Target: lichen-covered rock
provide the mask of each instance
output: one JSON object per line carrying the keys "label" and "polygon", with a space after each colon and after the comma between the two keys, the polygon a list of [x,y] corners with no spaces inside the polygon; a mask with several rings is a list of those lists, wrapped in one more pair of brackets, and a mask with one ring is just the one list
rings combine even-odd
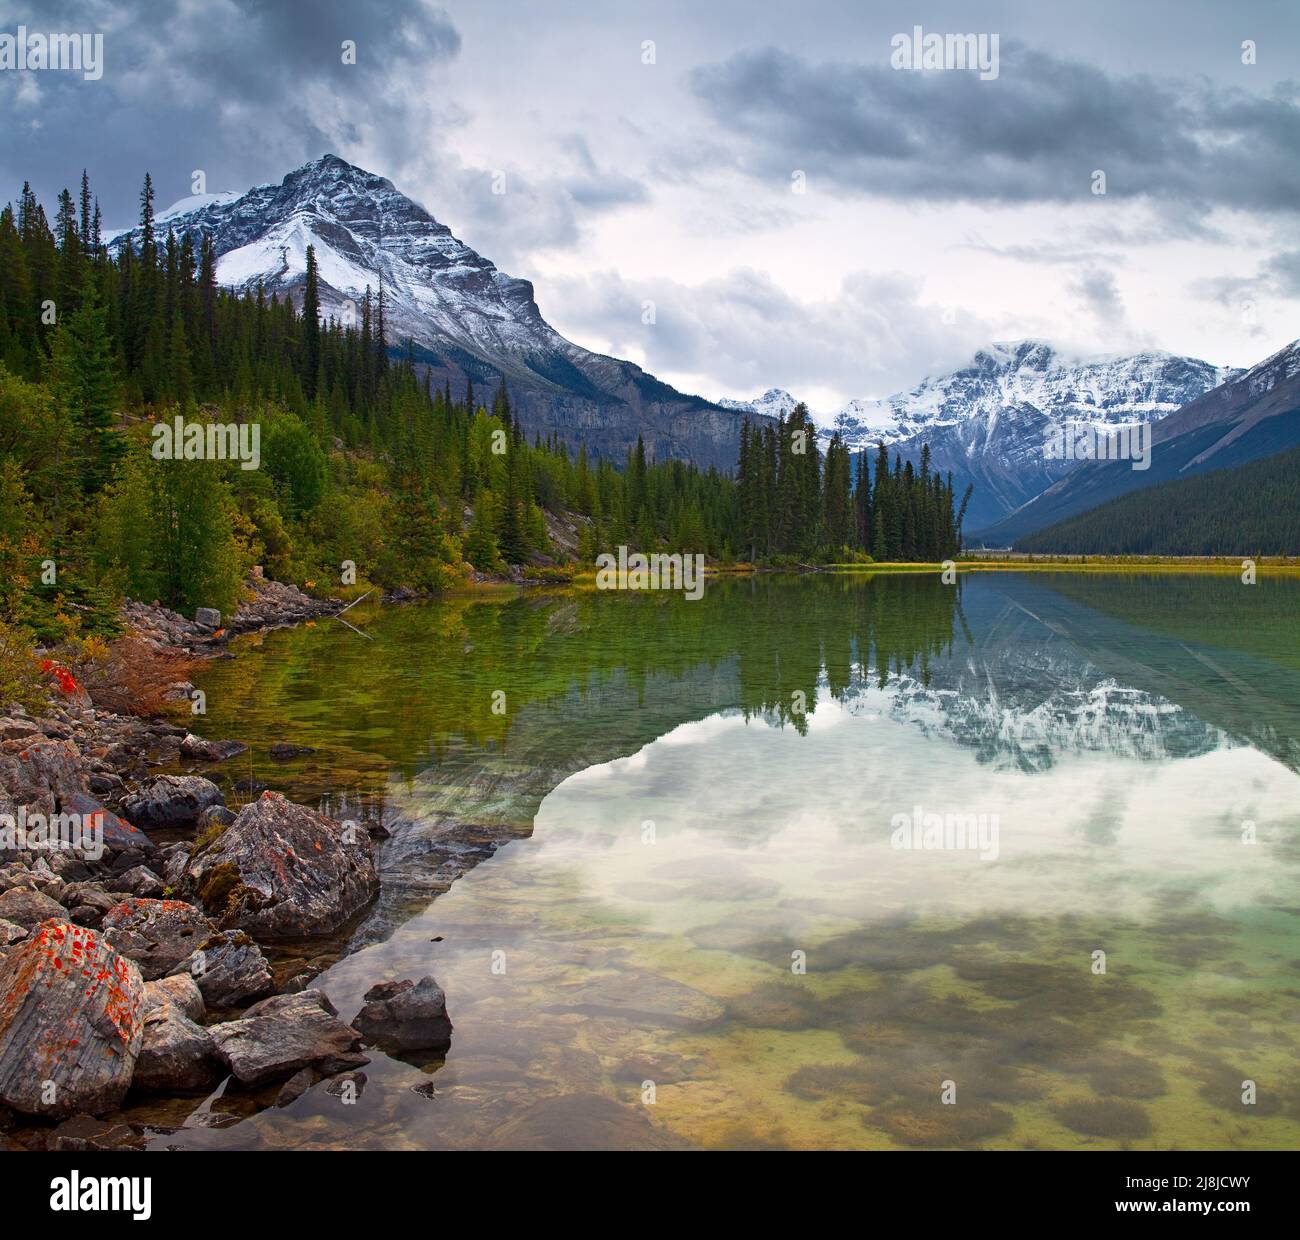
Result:
{"label": "lichen-covered rock", "polygon": [[339,1020],[336,1010],[322,991],[310,990],[294,995],[275,996],[252,1006],[241,1019],[211,1026],[208,1030],[220,1053],[241,1083],[253,1086],[293,1074],[310,1066],[325,1076],[363,1066],[369,1058],[358,1053],[360,1039],[357,1031]]}
{"label": "lichen-covered rock", "polygon": [[25,806],[30,813],[54,814],[64,797],[87,792],[88,785],[83,756],[77,746],[69,740],[42,740],[29,744],[24,740],[4,742],[0,752],[0,813],[13,814],[19,806]]}
{"label": "lichen-covered rock", "polygon": [[115,949],[136,962],[145,980],[153,980],[173,972],[178,964],[188,959],[198,945],[210,937],[215,929],[201,911],[181,900],[132,899],[117,904],[105,914],[101,923],[104,937]]}
{"label": "lichen-covered rock", "polygon": [[201,813],[210,806],[224,803],[224,797],[217,785],[205,778],[198,776],[176,776],[164,775],[151,780],[122,800],[122,810],[128,819],[145,828],[170,828],[191,826],[197,821]]}
{"label": "lichen-covered rock", "polygon": [[305,937],[334,933],[370,902],[378,890],[378,880],[365,833],[342,825],[270,791],[242,809],[234,822],[193,856],[185,870],[186,887],[221,924],[277,938]]}
{"label": "lichen-covered rock", "polygon": [[53,919],[41,924],[29,939],[0,960],[0,1103],[25,1114],[59,1119],[78,1113],[101,1114],[117,1106],[127,1092],[143,1038],[143,983],[138,968],[94,932]]}
{"label": "lichen-covered rock", "polygon": [[247,933],[237,930],[227,930],[214,935],[197,946],[193,954],[177,966],[176,973],[183,973],[192,978],[207,1005],[224,1008],[236,1007],[271,994],[274,988],[273,970],[259,947]]}
{"label": "lichen-covered rock", "polygon": [[133,823],[125,820],[108,810],[93,797],[84,793],[74,793],[62,798],[61,807],[65,812],[77,813],[97,827],[101,833],[104,850],[110,854],[119,854],[130,851],[151,855],[156,851],[156,847],[146,834]]}
{"label": "lichen-covered rock", "polygon": [[392,1053],[427,1051],[444,1053],[450,1046],[453,1027],[447,1015],[445,995],[432,976],[425,976],[417,982],[408,979],[378,984],[365,994],[366,1003],[352,1022],[366,1042]]}

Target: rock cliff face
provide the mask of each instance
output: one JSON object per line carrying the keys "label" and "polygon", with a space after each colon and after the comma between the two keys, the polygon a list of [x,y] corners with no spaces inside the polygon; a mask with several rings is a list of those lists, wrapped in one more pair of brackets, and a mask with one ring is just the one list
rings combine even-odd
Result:
{"label": "rock cliff face", "polygon": [[[698,397],[681,393],[626,361],[593,353],[563,338],[542,317],[530,282],[503,273],[385,179],[328,154],[289,173],[281,183],[255,187],[245,193],[200,196],[182,201],[156,218],[157,231],[213,237],[219,284],[243,290],[263,289],[301,302],[308,244],[313,246],[319,267],[322,315],[359,321],[366,288],[384,291],[385,336],[391,347],[412,341],[417,362],[428,367],[439,385],[446,379],[458,396],[470,380],[488,398],[502,377],[530,435],[556,433],[574,448],[583,443],[595,455],[621,461],[640,434],[655,459],[677,457],[729,469],[736,463],[741,416]],[[109,239],[114,250],[135,241],[135,232],[122,232]]]}

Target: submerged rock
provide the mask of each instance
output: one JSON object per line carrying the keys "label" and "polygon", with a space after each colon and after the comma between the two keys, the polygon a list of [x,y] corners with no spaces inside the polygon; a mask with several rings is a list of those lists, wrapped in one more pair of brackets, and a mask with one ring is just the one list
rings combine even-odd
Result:
{"label": "submerged rock", "polygon": [[78,1114],[60,1123],[48,1136],[45,1149],[56,1152],[77,1152],[135,1150],[143,1149],[145,1140],[140,1130],[130,1124],[96,1118],[92,1115]]}
{"label": "submerged rock", "polygon": [[366,1042],[391,1053],[426,1051],[445,1052],[450,1046],[453,1027],[447,1015],[445,995],[432,976],[426,976],[417,982],[409,980],[382,983],[371,988],[365,995],[366,1003],[352,1022]]}
{"label": "submerged rock", "polygon": [[185,870],[185,882],[211,914],[226,924],[279,938],[304,937],[334,933],[362,909],[378,892],[378,880],[365,836],[272,792],[243,807],[233,824],[194,854]]}
{"label": "submerged rock", "polygon": [[246,752],[248,747],[245,743],[234,740],[211,741],[188,732],[180,742],[179,751],[184,758],[207,761],[223,761]]}
{"label": "submerged rock", "polygon": [[311,1066],[325,1076],[359,1067],[370,1061],[358,1052],[361,1035],[338,1019],[336,1010],[322,991],[310,990],[300,994],[275,996],[252,1006],[241,1019],[212,1026],[208,1029],[220,1052],[241,1084],[253,1086],[295,1073]]}
{"label": "submerged rock", "polygon": [[271,744],[269,752],[272,759],[278,761],[288,761],[297,756],[314,754],[316,750],[311,747],[282,742]]}
{"label": "submerged rock", "polygon": [[101,1114],[118,1106],[128,1090],[143,1038],[143,982],[137,967],[94,932],[53,919],[42,924],[29,939],[0,960],[0,1103],[28,1115],[62,1118],[79,1113]]}

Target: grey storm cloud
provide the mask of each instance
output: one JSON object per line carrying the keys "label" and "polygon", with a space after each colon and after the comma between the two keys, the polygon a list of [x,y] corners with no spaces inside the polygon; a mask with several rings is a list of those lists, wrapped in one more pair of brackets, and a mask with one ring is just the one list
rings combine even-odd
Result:
{"label": "grey storm cloud", "polygon": [[1186,81],[1114,73],[1004,40],[999,77],[987,82],[971,71],[909,71],[890,68],[885,47],[879,64],[816,63],[777,49],[744,52],[690,74],[690,88],[716,121],[738,139],[734,159],[743,170],[765,178],[789,178],[794,169],[806,172],[811,193],[819,181],[845,190],[911,200],[1017,203],[1088,200],[1093,170],[1105,170],[1109,197],[1145,197],[1172,208],[1223,206],[1266,211],[1295,211],[1300,205],[1300,87],[1291,82],[1262,97],[1201,79]]}
{"label": "grey storm cloud", "polygon": [[[692,285],[666,278],[634,282],[614,272],[549,280],[543,312],[554,312],[553,322],[567,330],[607,339],[618,356],[641,350],[652,373],[706,374],[734,389],[756,393],[775,384],[798,394],[814,386],[829,385],[857,395],[885,395],[914,383],[917,375],[955,366],[996,335],[995,325],[963,311],[945,315],[942,308],[918,301],[916,282],[905,274],[861,272],[847,273],[834,297],[811,303],[794,298],[767,274],[750,268],[737,268],[720,277]],[[644,302],[655,302],[654,323],[644,322]]]}
{"label": "grey storm cloud", "polygon": [[[0,30],[24,23],[32,30],[104,33],[103,78],[89,83],[76,74],[52,72],[0,74],[0,110],[5,116],[5,139],[0,150],[1,198],[10,196],[26,178],[46,202],[88,168],[109,225],[130,223],[144,171],[154,175],[160,207],[191,192],[191,173],[202,169],[209,190],[239,188],[282,177],[287,170],[326,151],[364,142],[379,152],[391,145],[394,159],[428,121],[427,106],[415,102],[409,83],[458,55],[461,37],[445,12],[425,0],[399,0],[371,7],[344,0],[317,0],[309,6],[250,0],[220,0],[196,5],[182,0],[152,0],[147,6],[116,0],[72,4],[54,0],[23,12],[0,0]],[[344,64],[343,41],[356,43],[355,64]]]}

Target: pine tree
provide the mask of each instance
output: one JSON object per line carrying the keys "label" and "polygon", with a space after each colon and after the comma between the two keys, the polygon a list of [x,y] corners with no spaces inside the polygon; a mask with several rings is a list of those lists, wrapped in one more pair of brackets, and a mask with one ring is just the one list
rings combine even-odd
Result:
{"label": "pine tree", "polygon": [[320,309],[317,262],[314,245],[308,244],[306,251],[306,272],[303,297],[301,327],[303,355],[302,382],[303,390],[308,397],[314,397],[317,392],[317,381],[321,362]]}

